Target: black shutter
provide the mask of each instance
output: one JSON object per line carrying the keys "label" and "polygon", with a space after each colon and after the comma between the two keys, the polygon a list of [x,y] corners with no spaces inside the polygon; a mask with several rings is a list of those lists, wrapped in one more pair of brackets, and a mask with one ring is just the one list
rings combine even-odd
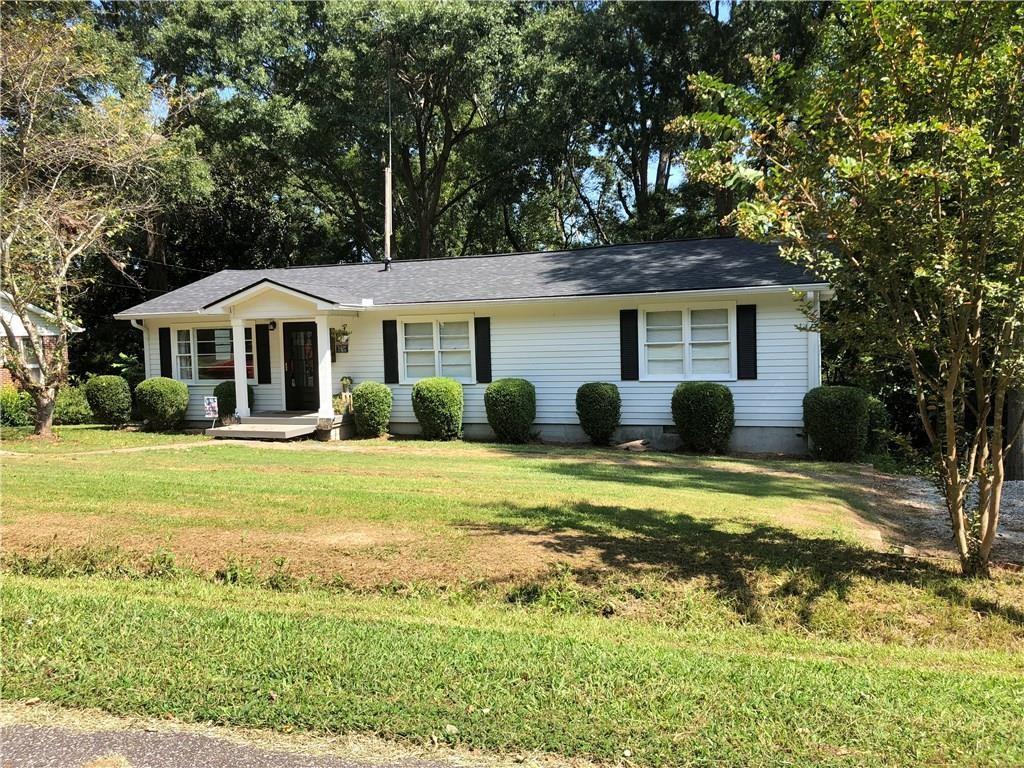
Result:
{"label": "black shutter", "polygon": [[169,378],[173,376],[172,361],[171,334],[171,329],[168,327],[161,327],[158,332],[159,340],[160,375]]}
{"label": "black shutter", "polygon": [[384,382],[390,384],[399,382],[398,337],[396,320],[382,320],[384,364]]}
{"label": "black shutter", "polygon": [[621,380],[626,381],[639,379],[639,354],[638,331],[638,310],[634,309],[620,310],[620,346]]}
{"label": "black shutter", "polygon": [[257,367],[257,380],[259,384],[271,384],[270,348],[269,325],[265,324],[257,324],[255,327],[255,347]]}
{"label": "black shutter", "polygon": [[475,317],[474,322],[476,379],[477,383],[488,383],[492,381],[491,360],[490,323],[490,317]]}
{"label": "black shutter", "polygon": [[737,344],[737,373],[738,379],[757,379],[757,348],[756,325],[756,305],[737,305],[736,310]]}

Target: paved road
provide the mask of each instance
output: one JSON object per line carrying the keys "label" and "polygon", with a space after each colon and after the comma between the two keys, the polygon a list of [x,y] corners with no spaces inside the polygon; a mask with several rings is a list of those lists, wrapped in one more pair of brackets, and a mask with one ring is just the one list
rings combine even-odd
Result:
{"label": "paved road", "polygon": [[[50,726],[16,724],[0,727],[0,764],[5,768],[367,768],[367,763],[353,762],[340,757],[309,755],[263,749],[205,735],[185,732],[164,732],[133,730],[82,731]],[[373,763],[376,768],[442,768],[439,764],[415,761]]]}

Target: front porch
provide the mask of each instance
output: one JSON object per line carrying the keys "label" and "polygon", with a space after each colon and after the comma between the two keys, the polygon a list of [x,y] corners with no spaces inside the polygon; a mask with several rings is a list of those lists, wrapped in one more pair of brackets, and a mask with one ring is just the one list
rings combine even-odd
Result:
{"label": "front porch", "polygon": [[236,423],[213,427],[205,430],[205,435],[220,438],[274,440],[284,441],[311,436],[324,440],[348,439],[355,433],[351,413],[333,414],[327,417],[320,416],[317,411],[263,411],[240,417]]}

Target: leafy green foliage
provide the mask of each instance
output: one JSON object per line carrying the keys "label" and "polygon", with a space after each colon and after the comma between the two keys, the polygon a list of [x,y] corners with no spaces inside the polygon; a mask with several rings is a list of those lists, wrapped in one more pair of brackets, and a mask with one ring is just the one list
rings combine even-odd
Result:
{"label": "leafy green foliage", "polygon": [[[220,383],[214,389],[213,393],[218,399],[218,415],[221,419],[234,416],[237,408],[235,384],[234,380],[228,380]],[[255,394],[252,386],[247,384],[247,395],[249,404],[251,409],[255,401],[254,398]]]}
{"label": "leafy green foliage", "polygon": [[357,434],[362,437],[379,437],[387,434],[391,418],[393,395],[391,389],[385,384],[378,382],[367,381],[359,384],[352,390],[352,403]]}
{"label": "leafy green foliage", "polygon": [[683,382],[676,387],[672,396],[671,407],[673,419],[678,431],[682,446],[686,450],[702,453],[714,452],[727,453],[734,424],[734,404],[731,390],[724,385],[710,382]]}
{"label": "leafy green foliage", "polygon": [[414,413],[421,427],[424,438],[430,440],[452,440],[460,438],[462,433],[463,401],[463,392],[461,384],[454,379],[441,377],[430,377],[418,381],[413,387],[411,396]]}
{"label": "leafy green foliage", "polygon": [[619,425],[621,414],[621,396],[616,385],[604,382],[593,382],[580,385],[575,396],[576,411],[581,427],[595,445],[606,445],[611,439]]}
{"label": "leafy green foliage", "polygon": [[184,421],[189,401],[189,391],[186,383],[165,377],[154,377],[140,382],[135,391],[138,408],[141,416],[149,429],[159,431],[174,429]]}
{"label": "leafy green foliage", "polygon": [[31,423],[33,404],[31,396],[26,392],[21,391],[11,385],[0,386],[0,424],[16,427],[25,426]]}
{"label": "leafy green foliage", "polygon": [[867,409],[867,426],[868,430],[865,450],[868,454],[877,455],[885,452],[888,446],[891,424],[891,420],[885,406],[880,399],[874,396],[868,396]]}
{"label": "leafy green foliage", "polygon": [[519,378],[507,378],[494,381],[485,389],[484,400],[488,423],[501,443],[525,443],[530,439],[533,422],[536,416],[536,391],[532,382]]}
{"label": "leafy green foliage", "polygon": [[[1024,378],[1024,176],[1024,91],[1021,87],[1024,11],[1022,4],[914,3],[847,3],[825,29],[813,64],[796,73],[792,62],[767,58],[753,62],[758,87],[742,90],[713,77],[700,77],[695,85],[709,103],[727,104],[742,126],[721,142],[716,160],[693,170],[700,177],[726,179],[743,167],[757,171],[756,197],[739,208],[739,232],[783,243],[783,253],[833,286],[835,310],[823,318],[812,304],[807,308],[813,325],[829,324],[863,353],[900,357],[913,378],[917,412],[936,460],[964,573],[985,574],[995,544],[1005,450],[1018,426],[1005,421],[1006,394]],[[977,482],[977,504],[967,504],[967,490]]]}
{"label": "leafy green foliage", "polygon": [[53,420],[56,425],[69,425],[86,424],[92,421],[93,415],[83,388],[69,385],[62,388],[56,397]]}
{"label": "leafy green foliage", "polygon": [[127,383],[123,377],[112,375],[102,375],[90,378],[84,385],[84,390],[89,404],[94,416],[99,423],[119,426],[125,424],[131,419],[132,409],[132,401],[131,392]]}
{"label": "leafy green foliage", "polygon": [[866,393],[859,388],[846,386],[822,386],[810,390],[805,396],[803,402],[803,416],[805,431],[812,443],[812,450],[815,455],[829,461],[853,461],[862,457],[869,440],[869,399]]}

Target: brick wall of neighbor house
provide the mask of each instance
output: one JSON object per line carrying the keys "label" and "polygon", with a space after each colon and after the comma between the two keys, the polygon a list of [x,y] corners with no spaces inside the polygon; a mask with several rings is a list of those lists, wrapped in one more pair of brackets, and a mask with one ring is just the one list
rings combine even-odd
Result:
{"label": "brick wall of neighbor house", "polygon": [[[0,386],[12,386],[21,389],[20,385],[16,380],[8,367],[4,365],[0,367]],[[42,339],[44,353],[48,353],[56,343],[56,339],[51,336],[44,336]],[[67,350],[65,350],[65,358],[67,358]]]}

